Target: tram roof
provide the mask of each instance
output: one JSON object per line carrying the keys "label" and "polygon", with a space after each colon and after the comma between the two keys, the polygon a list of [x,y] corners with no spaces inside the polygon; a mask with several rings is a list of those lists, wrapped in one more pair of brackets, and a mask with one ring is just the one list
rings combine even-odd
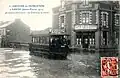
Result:
{"label": "tram roof", "polygon": [[49,36],[49,34],[31,34],[31,36]]}
{"label": "tram roof", "polygon": [[31,36],[49,36],[49,31],[45,30],[41,30],[43,31],[33,31],[31,34]]}
{"label": "tram roof", "polygon": [[57,34],[53,33],[49,35],[52,36],[65,36],[63,35],[68,36],[70,35],[65,33],[61,33]]}

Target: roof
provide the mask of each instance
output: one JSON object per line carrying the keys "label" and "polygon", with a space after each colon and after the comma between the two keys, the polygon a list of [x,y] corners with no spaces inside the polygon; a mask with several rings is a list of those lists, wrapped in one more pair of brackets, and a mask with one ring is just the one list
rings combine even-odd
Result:
{"label": "roof", "polygon": [[0,28],[3,28],[8,26],[14,22],[15,21],[3,21],[5,22],[1,21],[0,24]]}
{"label": "roof", "polygon": [[29,26],[22,22],[21,19],[14,19],[16,20],[8,21],[0,21],[0,28],[3,28],[8,26],[12,24],[12,23],[19,22],[24,24],[29,27]]}
{"label": "roof", "polygon": [[39,31],[34,31],[30,34],[33,36],[58,36],[62,35],[60,36],[67,35],[68,35],[68,34],[64,32],[60,32],[63,30],[56,29],[52,29],[51,34],[50,32],[50,28],[47,28],[47,29]]}

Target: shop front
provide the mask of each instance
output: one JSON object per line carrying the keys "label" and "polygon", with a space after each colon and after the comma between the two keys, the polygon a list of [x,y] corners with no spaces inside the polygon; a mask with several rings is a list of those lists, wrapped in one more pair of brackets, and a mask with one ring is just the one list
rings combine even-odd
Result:
{"label": "shop front", "polygon": [[96,46],[96,37],[95,39],[96,35],[95,37],[96,33],[97,27],[96,25],[76,25],[74,29],[75,34],[76,32],[75,36],[76,34],[75,42],[75,46],[79,47],[80,48],[95,48]]}
{"label": "shop front", "polygon": [[76,32],[76,46],[80,46],[82,48],[94,48],[95,46],[95,32]]}

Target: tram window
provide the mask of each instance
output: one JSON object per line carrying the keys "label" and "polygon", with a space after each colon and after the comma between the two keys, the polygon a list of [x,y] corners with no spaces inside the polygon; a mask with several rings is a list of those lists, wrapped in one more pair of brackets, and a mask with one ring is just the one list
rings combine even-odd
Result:
{"label": "tram window", "polygon": [[49,37],[47,37],[47,45],[49,42]]}
{"label": "tram window", "polygon": [[37,37],[37,43],[39,43],[39,37]]}
{"label": "tram window", "polygon": [[33,38],[33,43],[37,43],[38,42],[38,38],[36,37]]}
{"label": "tram window", "polygon": [[33,44],[35,42],[34,38],[33,36],[32,40]]}
{"label": "tram window", "polygon": [[39,42],[40,44],[41,37],[39,37]]}
{"label": "tram window", "polygon": [[53,39],[51,37],[50,41],[51,43]]}

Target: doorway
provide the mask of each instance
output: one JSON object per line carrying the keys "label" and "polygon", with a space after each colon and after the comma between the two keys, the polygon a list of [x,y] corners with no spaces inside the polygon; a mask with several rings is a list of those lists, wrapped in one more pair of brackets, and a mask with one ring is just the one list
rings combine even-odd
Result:
{"label": "doorway", "polygon": [[77,41],[76,39],[77,43],[76,41],[77,45],[81,45],[83,49],[84,48],[89,48],[90,46],[94,46],[95,44],[95,32],[78,32],[76,33],[76,37]]}

